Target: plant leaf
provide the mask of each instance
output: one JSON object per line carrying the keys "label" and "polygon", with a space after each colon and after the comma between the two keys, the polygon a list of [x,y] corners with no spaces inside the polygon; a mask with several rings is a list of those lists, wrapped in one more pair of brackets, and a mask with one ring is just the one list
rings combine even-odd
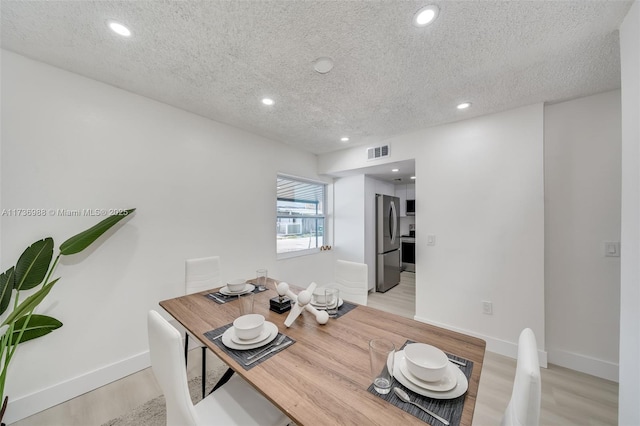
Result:
{"label": "plant leaf", "polygon": [[40,284],[44,279],[48,270],[53,254],[54,241],[49,237],[34,243],[23,252],[15,266],[15,277],[14,288],[17,290],[28,290]]}
{"label": "plant leaf", "polygon": [[10,302],[12,291],[14,287],[15,277],[15,271],[14,267],[12,267],[3,273],[0,277],[0,315],[5,312]]}
{"label": "plant leaf", "polygon": [[81,252],[91,244],[105,232],[121,220],[131,214],[136,208],[127,210],[121,214],[114,215],[110,216],[94,226],[66,240],[60,247],[61,254],[65,255],[69,255]]}
{"label": "plant leaf", "polygon": [[60,278],[58,278],[45,285],[42,288],[28,297],[22,302],[16,308],[4,321],[1,325],[10,324],[25,315],[39,305],[40,302],[47,296],[51,289],[56,283]]}
{"label": "plant leaf", "polygon": [[27,326],[19,342],[16,342],[21,330],[24,326],[28,316],[24,316],[16,321],[14,330],[9,345],[14,345],[18,343],[22,343],[45,335],[62,326],[62,322],[54,318],[49,316],[33,314],[30,318]]}

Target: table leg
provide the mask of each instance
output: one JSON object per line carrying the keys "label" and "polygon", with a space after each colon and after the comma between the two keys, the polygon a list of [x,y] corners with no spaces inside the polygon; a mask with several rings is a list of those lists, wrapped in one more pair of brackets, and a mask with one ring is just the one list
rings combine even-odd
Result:
{"label": "table leg", "polygon": [[226,372],[224,374],[216,384],[209,394],[213,393],[216,390],[222,386],[231,378],[234,373],[234,369],[228,368]]}

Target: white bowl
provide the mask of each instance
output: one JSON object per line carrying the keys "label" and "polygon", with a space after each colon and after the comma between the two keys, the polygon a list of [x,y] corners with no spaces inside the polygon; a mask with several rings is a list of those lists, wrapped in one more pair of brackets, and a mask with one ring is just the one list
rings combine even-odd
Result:
{"label": "white bowl", "polygon": [[238,292],[242,291],[245,287],[247,281],[243,278],[237,278],[230,280],[227,284],[227,288],[232,292]]}
{"label": "white bowl", "polygon": [[433,346],[421,343],[414,343],[405,346],[404,351],[408,370],[419,379],[430,382],[435,382],[441,380],[445,375],[449,361],[445,353],[441,350]]}
{"label": "white bowl", "polygon": [[264,326],[265,318],[263,315],[257,314],[249,314],[236,318],[233,323],[235,333],[238,338],[244,340],[249,340],[257,337],[262,331]]}
{"label": "white bowl", "polygon": [[326,298],[325,294],[325,290],[326,289],[322,288],[320,289],[316,289],[313,294],[312,299],[313,303],[316,304],[321,304],[319,305],[325,304]]}

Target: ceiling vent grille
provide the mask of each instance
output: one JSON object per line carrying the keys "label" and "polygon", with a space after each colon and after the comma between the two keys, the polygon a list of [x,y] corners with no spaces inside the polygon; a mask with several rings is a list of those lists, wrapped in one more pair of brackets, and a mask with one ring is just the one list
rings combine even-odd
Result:
{"label": "ceiling vent grille", "polygon": [[383,145],[381,146],[368,148],[367,151],[367,160],[372,160],[380,158],[389,157],[390,153],[389,145]]}

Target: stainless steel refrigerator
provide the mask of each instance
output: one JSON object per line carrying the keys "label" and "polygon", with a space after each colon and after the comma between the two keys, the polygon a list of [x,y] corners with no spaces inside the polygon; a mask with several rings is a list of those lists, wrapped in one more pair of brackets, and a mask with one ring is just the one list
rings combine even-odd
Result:
{"label": "stainless steel refrigerator", "polygon": [[399,197],[376,194],[376,251],[377,255],[376,276],[376,291],[381,292],[385,292],[392,288],[400,282],[400,273],[401,263],[400,259],[399,212]]}

